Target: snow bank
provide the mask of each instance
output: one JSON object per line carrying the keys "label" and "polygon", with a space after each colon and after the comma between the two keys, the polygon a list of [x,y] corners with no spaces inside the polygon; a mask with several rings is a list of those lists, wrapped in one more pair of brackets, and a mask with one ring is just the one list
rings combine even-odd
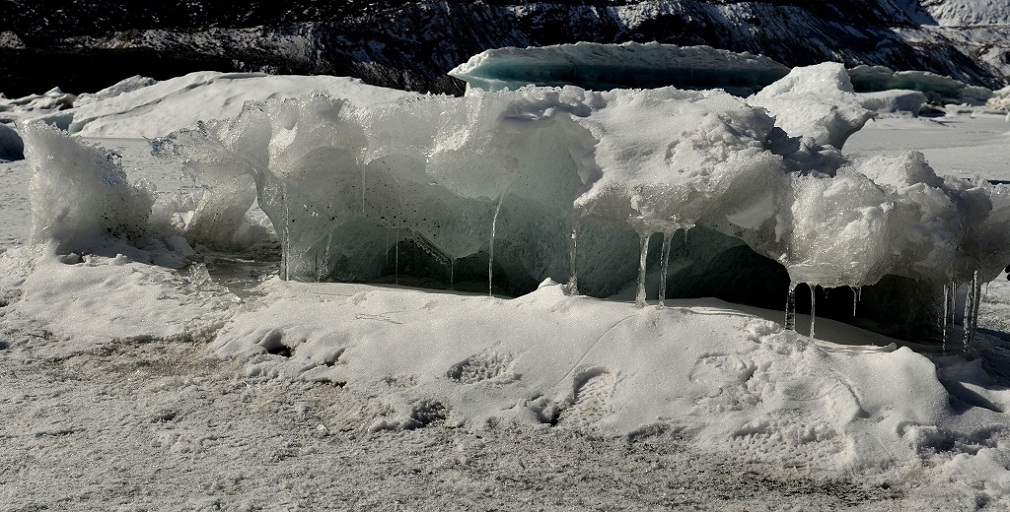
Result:
{"label": "snow bank", "polygon": [[25,119],[67,109],[73,106],[76,96],[70,93],[66,93],[58,88],[54,88],[42,94],[33,94],[25,97],[9,99],[0,94],[0,112],[16,113],[18,117]]}
{"label": "snow bank", "polygon": [[604,90],[619,88],[649,88],[672,86],[687,89],[702,89],[719,88],[744,96],[755,92],[785,75],[789,68],[764,56],[718,49],[703,45],[683,47],[669,44],[630,42],[618,45],[585,42],[522,48],[511,47],[488,50],[472,57],[447,74],[466,82],[468,87],[488,90],[515,89],[532,84],[546,86],[576,85],[587,89]]}

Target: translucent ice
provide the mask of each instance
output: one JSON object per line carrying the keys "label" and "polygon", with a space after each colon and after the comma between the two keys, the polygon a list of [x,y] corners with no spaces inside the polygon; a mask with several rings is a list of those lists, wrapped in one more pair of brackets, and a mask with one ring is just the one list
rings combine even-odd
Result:
{"label": "translucent ice", "polygon": [[130,185],[116,155],[98,147],[89,145],[76,138],[72,138],[57,129],[41,123],[29,123],[24,128],[26,158],[33,171],[29,190],[32,207],[32,226],[31,239],[35,242],[55,241],[59,251],[94,250],[112,239],[135,244],[148,233],[148,221],[154,200],[152,191],[144,186]]}

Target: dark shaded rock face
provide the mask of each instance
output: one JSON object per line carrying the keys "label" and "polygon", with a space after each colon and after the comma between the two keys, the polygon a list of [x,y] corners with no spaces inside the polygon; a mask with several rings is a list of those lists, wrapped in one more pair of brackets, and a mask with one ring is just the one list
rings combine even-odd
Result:
{"label": "dark shaded rock face", "polygon": [[725,0],[670,0],[556,3],[503,1],[387,1],[383,2],[295,0],[291,2],[230,2],[195,0],[141,4],[125,1],[68,0],[44,2],[15,0],[0,2],[0,92],[16,97],[58,86],[69,92],[92,92],[135,74],[163,79],[199,70],[238,71],[356,76],[372,84],[421,91],[460,93],[463,85],[444,73],[485,49],[507,46],[533,46],[583,41],[611,43],[656,41],[684,45],[706,44],[718,48],[763,54],[791,67],[832,60],[852,66],[859,64],[884,65],[898,70],[917,69],[948,75],[973,85],[1002,86],[1007,79],[997,66],[1001,59],[1010,62],[1005,46],[993,56],[991,43],[971,45],[953,28],[940,27],[915,0],[838,0],[830,3],[787,0],[744,2]]}

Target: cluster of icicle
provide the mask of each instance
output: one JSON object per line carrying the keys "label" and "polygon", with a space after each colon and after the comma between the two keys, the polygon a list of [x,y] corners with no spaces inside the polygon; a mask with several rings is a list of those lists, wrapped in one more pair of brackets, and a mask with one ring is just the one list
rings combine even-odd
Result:
{"label": "cluster of icicle", "polygon": [[[784,265],[791,281],[825,289],[874,285],[887,275],[934,283],[972,281],[964,314],[965,336],[970,345],[976,331],[979,283],[996,277],[1010,259],[1010,192],[982,183],[938,177],[919,153],[851,160],[839,148],[872,114],[859,106],[842,65],[822,65],[794,71],[752,98],[741,99],[719,91],[686,91],[675,89],[592,91],[571,87],[471,93],[461,98],[433,96],[362,107],[321,94],[249,104],[236,118],[211,121],[152,142],[157,155],[179,160],[207,189],[185,227],[189,242],[210,247],[233,244],[251,206],[256,203],[268,216],[283,246],[282,278],[296,280],[371,280],[384,277],[389,256],[399,259],[401,234],[446,267],[451,287],[458,261],[487,261],[489,291],[498,272],[529,287],[548,278],[590,295],[609,296],[636,282],[636,303],[645,305],[650,238],[663,234],[659,295],[661,304],[677,283],[667,283],[673,234],[699,227]],[[56,184],[63,155],[71,154],[60,137],[35,127],[26,131],[30,159],[42,183]],[[80,233],[89,228],[100,234],[111,216],[97,208],[69,217],[42,201],[33,204],[33,224]],[[58,204],[118,205],[109,211],[133,210],[132,191],[124,187],[115,201],[96,197],[104,192],[74,186]],[[943,299],[945,331],[953,331],[953,284]],[[788,306],[787,326],[795,328],[795,306]],[[108,169],[96,165],[96,176],[110,176]]]}

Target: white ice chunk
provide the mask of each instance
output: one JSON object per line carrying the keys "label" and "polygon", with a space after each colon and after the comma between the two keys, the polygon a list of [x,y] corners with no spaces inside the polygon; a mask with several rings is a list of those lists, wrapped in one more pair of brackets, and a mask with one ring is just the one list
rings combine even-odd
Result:
{"label": "white ice chunk", "polygon": [[855,94],[848,74],[842,64],[829,62],[807,67],[795,68],[787,76],[748,98],[750,104],[766,108],[776,119],[776,124],[792,136],[803,136],[809,145],[830,145],[841,150],[846,139],[861,128],[875,114],[862,106],[860,100]]}

